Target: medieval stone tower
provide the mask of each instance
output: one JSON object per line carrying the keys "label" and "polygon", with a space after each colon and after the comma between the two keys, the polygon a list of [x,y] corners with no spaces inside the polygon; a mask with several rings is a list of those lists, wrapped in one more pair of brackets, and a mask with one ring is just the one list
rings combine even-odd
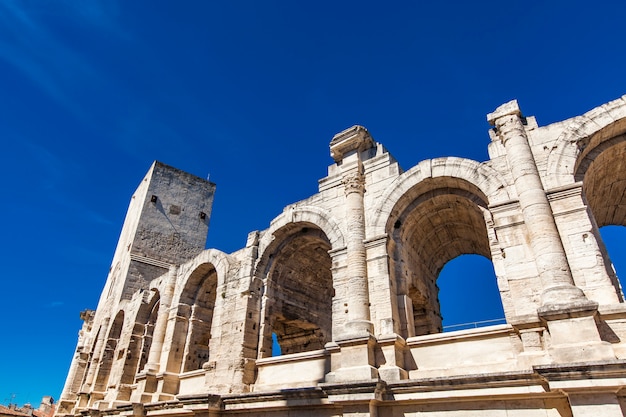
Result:
{"label": "medieval stone tower", "polygon": [[[524,117],[515,101],[506,103],[487,116],[491,126],[488,162],[449,157],[423,161],[404,172],[387,150],[359,125],[337,134],[329,144],[333,162],[316,195],[286,207],[264,231],[250,232],[246,247],[230,254],[204,248],[215,185],[156,161],[133,196],[97,311],[83,311],[84,324],[59,406],[60,415],[121,416],[377,416],[381,417],[516,416],[626,416],[626,303],[598,229],[606,225],[626,225],[626,96],[574,118],[539,128],[533,117]],[[462,254],[478,254],[492,260],[507,324],[442,333],[437,277],[446,263]],[[271,354],[274,337],[282,349],[281,356]]]}

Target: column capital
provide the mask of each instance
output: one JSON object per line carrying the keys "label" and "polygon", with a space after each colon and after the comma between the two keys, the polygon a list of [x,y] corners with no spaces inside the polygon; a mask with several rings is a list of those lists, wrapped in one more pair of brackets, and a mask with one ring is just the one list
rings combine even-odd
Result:
{"label": "column capital", "polygon": [[345,189],[344,189],[346,196],[352,193],[358,193],[362,195],[365,191],[365,179],[364,174],[356,170],[345,173],[342,179]]}
{"label": "column capital", "polygon": [[526,130],[524,126],[525,122],[516,100],[513,100],[497,108],[494,112],[487,115],[488,122],[493,126],[497,137],[499,139],[504,143],[509,139],[513,137],[521,137],[527,140]]}
{"label": "column capital", "polygon": [[521,118],[522,114],[519,106],[517,100],[512,100],[503,104],[487,115],[487,120],[491,126],[497,126],[496,121],[506,116],[516,116]]}

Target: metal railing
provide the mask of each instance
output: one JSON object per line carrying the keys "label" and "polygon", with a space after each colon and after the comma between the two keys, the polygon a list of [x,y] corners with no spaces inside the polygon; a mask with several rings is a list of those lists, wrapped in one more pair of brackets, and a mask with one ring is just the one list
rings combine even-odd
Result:
{"label": "metal railing", "polygon": [[499,324],[506,324],[506,318],[499,318],[497,319],[485,320],[481,321],[471,322],[451,325],[443,326],[443,332],[458,330],[463,330],[482,327]]}

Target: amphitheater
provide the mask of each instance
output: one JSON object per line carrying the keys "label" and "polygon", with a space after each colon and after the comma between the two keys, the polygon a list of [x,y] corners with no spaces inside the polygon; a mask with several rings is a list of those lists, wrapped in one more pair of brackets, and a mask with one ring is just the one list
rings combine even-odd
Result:
{"label": "amphitheater", "polygon": [[[97,310],[80,313],[84,321],[56,415],[180,417],[249,416],[496,417],[533,416],[626,416],[626,307],[620,285],[598,229],[607,225],[626,225],[626,95],[577,117],[540,127],[533,117],[524,117],[516,101],[505,103],[489,114],[489,160],[483,162],[453,157],[426,160],[405,171],[365,128],[357,125],[335,135],[329,144],[332,162],[315,195],[285,207],[266,230],[249,232],[246,246],[231,254],[205,248],[215,184],[155,161],[133,196]],[[445,263],[463,254],[478,254],[492,260],[506,324],[443,333],[437,279]],[[276,340],[282,354],[271,353]]]}

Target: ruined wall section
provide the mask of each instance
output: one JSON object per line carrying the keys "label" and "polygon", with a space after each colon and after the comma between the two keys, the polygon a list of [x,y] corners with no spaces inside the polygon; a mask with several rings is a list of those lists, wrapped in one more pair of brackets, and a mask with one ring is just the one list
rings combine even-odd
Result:
{"label": "ruined wall section", "polygon": [[[175,222],[187,209],[184,190],[194,189],[181,175],[148,173],[160,186],[140,188],[144,202],[128,221],[135,229],[117,250],[130,260],[128,279],[136,284],[116,287],[123,301],[98,310],[103,319],[79,345],[89,345],[87,366],[77,362],[70,373],[87,375],[76,412],[98,409],[112,415],[180,415],[184,414],[299,415],[299,410],[324,415],[323,406],[340,415],[391,415],[406,413],[446,415],[523,412],[535,415],[567,415],[589,394],[618,410],[617,390],[623,390],[623,360],[626,356],[626,308],[603,260],[607,259],[582,180],[574,181],[575,166],[582,166],[570,146],[559,143],[580,117],[538,128],[533,117],[524,117],[514,100],[490,114],[489,162],[447,157],[423,161],[405,172],[381,144],[375,142],[364,127],[355,126],[336,135],[329,145],[334,162],[319,183],[319,193],[286,207],[264,231],[250,233],[245,248],[231,254],[201,249],[193,256],[193,239],[186,241],[181,230],[196,230],[197,216]],[[507,324],[442,334],[436,279],[446,262],[466,253],[482,254],[493,262]],[[601,124],[587,136],[576,140],[596,146],[624,145]],[[620,172],[592,164],[619,164],[619,155],[597,160],[589,149],[583,155],[595,175]],[[106,349],[113,321],[121,313],[124,318],[121,335]],[[281,356],[271,357],[272,331],[287,347]],[[554,173],[554,149],[568,153]],[[622,177],[598,185],[614,184],[623,195]],[[72,376],[69,392],[81,386]],[[324,330],[317,341],[309,337],[320,329]],[[167,267],[170,273],[148,281]],[[196,337],[199,327],[207,338]],[[97,379],[100,371],[111,374]],[[199,186],[193,194],[207,191]]]}

